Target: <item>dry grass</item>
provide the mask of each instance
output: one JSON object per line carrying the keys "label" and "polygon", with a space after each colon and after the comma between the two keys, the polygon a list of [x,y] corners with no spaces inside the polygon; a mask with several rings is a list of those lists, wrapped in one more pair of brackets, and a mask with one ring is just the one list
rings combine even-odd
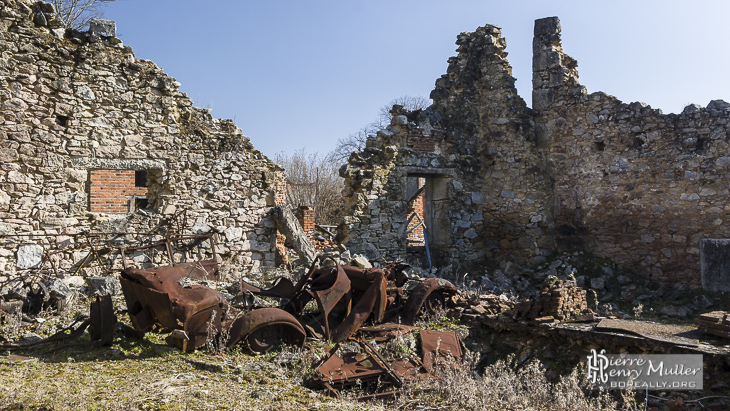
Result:
{"label": "dry grass", "polygon": [[556,383],[550,383],[545,377],[545,371],[539,361],[533,361],[516,370],[508,361],[500,361],[486,368],[482,374],[476,372],[477,357],[469,353],[464,366],[456,366],[450,361],[441,362],[436,371],[436,379],[408,386],[403,394],[392,402],[384,405],[393,410],[535,410],[578,411],[617,410],[636,411],[640,409],[628,392],[621,401],[622,405],[605,392],[592,392],[584,377],[584,371],[580,366]]}
{"label": "dry grass", "polygon": [[[335,400],[302,386],[313,371],[313,367],[331,348],[330,344],[312,341],[303,350],[281,347],[263,356],[252,357],[238,347],[224,352],[225,338],[209,340],[212,351],[185,354],[165,344],[159,335],[148,333],[142,341],[118,335],[111,347],[101,347],[89,341],[87,336],[60,347],[44,346],[31,351],[17,352],[21,356],[0,355],[0,410],[278,410],[518,410],[608,410],[619,409],[616,401],[604,393],[590,392],[579,367],[555,384],[546,380],[544,367],[538,362],[530,362],[517,368],[512,360],[500,361],[478,373],[479,356],[469,353],[463,366],[455,366],[444,360],[437,369],[438,378],[408,385],[400,396],[389,402],[357,403],[354,398],[364,393],[356,388],[343,394],[343,400]],[[33,332],[45,337],[66,326],[78,312],[68,310],[59,314],[43,313],[45,322],[21,325],[19,318],[7,318],[0,326],[0,333],[11,339]],[[390,342],[378,345],[378,350],[389,359],[418,354],[417,339],[413,334],[405,334]],[[441,311],[430,317],[431,322],[418,324],[423,328],[454,328]],[[343,346],[344,351],[357,349],[357,344]],[[628,400],[624,409],[631,410],[634,402]]]}
{"label": "dry grass", "polygon": [[285,370],[273,363],[238,352],[232,352],[225,356],[213,354],[198,354],[186,355],[146,341],[137,347],[94,348],[90,346],[71,348],[52,356],[32,357],[18,362],[0,361],[0,410],[24,409],[69,410],[83,409],[92,410],[297,410],[303,409],[344,410],[360,409],[362,405],[332,400],[291,382]]}
{"label": "dry grass", "polygon": [[532,362],[516,370],[506,361],[501,361],[487,368],[481,375],[476,372],[477,357],[469,355],[464,366],[455,367],[444,361],[438,369],[438,378],[407,386],[403,395],[389,403],[355,403],[354,398],[362,393],[355,390],[345,393],[344,400],[334,400],[301,386],[311,372],[311,367],[324,353],[326,348],[297,350],[284,349],[264,357],[252,357],[237,350],[230,351],[225,355],[204,353],[184,354],[157,343],[143,341],[138,344],[118,344],[109,349],[90,345],[72,347],[50,355],[33,355],[16,363],[10,358],[0,361],[0,410],[22,409],[50,410],[93,409],[102,410],[338,410],[561,410],[608,410],[619,409],[615,400],[604,393],[593,394],[587,389],[580,367],[554,384],[547,381],[540,362]]}

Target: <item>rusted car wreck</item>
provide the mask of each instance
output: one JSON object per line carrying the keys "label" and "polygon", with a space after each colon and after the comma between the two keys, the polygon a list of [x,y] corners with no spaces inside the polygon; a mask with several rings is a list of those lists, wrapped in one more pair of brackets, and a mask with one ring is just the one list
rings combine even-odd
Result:
{"label": "rusted car wreck", "polygon": [[[412,330],[419,312],[431,312],[444,307],[448,299],[457,293],[456,287],[446,280],[434,278],[415,281],[406,274],[407,265],[395,263],[382,268],[363,269],[348,265],[341,265],[335,258],[323,257],[315,260],[308,272],[300,277],[296,284],[286,277],[279,277],[271,288],[264,289],[240,280],[238,297],[230,302],[223,293],[194,282],[217,279],[214,244],[210,237],[213,259],[175,264],[170,246],[171,241],[196,237],[170,239],[146,246],[122,249],[124,266],[120,280],[131,323],[136,330],[146,332],[155,329],[170,331],[165,341],[187,352],[204,347],[210,341],[222,341],[229,348],[241,342],[256,354],[264,353],[280,343],[302,347],[307,337],[328,340],[337,344],[316,369],[315,376],[310,382],[313,387],[325,388],[333,395],[338,396],[338,389],[346,388],[355,381],[386,381],[396,388],[401,387],[404,380],[419,379],[431,371],[435,355],[445,355],[460,358],[462,354],[459,337],[455,333],[427,331],[420,332],[423,359],[403,359],[390,364],[365,340],[383,341]],[[143,269],[129,266],[126,256],[128,252],[165,245],[172,265]],[[348,340],[358,341],[364,352],[336,355],[340,344]],[[278,299],[278,307],[256,306],[254,296]],[[368,322],[376,327],[362,327]],[[319,260],[324,266],[316,267]]]}
{"label": "rusted car wreck", "polygon": [[[417,282],[409,279],[406,273],[407,265],[395,263],[382,268],[362,269],[354,266],[340,265],[334,258],[323,258],[330,266],[316,267],[316,261],[295,285],[289,278],[279,277],[272,288],[263,289],[241,280],[239,287],[242,296],[258,295],[279,299],[279,308],[255,306],[252,298],[239,298],[235,306],[221,293],[207,286],[193,283],[198,280],[215,279],[217,274],[216,259],[143,269],[129,266],[125,256],[120,280],[132,324],[137,330],[147,332],[158,326],[171,331],[167,341],[187,352],[203,347],[207,340],[223,332],[228,336],[226,345],[230,347],[242,341],[255,353],[264,353],[276,344],[283,343],[302,346],[307,336],[324,339],[339,343],[348,339],[369,320],[374,324],[393,322],[412,326],[422,309],[432,311],[437,307],[444,307],[447,299],[457,292],[456,286],[445,280],[432,278]],[[164,245],[169,249],[169,239],[164,242],[122,250],[123,257],[130,251]],[[316,302],[316,309],[311,310],[311,301]]]}

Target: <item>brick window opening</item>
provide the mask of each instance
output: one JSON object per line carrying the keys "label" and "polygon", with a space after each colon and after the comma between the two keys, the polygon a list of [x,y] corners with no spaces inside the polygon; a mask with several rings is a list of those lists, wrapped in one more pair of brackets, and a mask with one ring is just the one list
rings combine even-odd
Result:
{"label": "brick window opening", "polygon": [[148,172],[143,170],[90,170],[88,182],[89,211],[113,214],[123,214],[146,208],[150,205],[147,198],[148,190]]}

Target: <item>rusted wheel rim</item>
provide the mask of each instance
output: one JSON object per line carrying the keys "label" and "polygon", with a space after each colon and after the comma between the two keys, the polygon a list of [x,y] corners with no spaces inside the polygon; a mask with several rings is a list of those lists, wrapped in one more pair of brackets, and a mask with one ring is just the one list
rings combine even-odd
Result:
{"label": "rusted wheel rim", "polygon": [[251,351],[258,354],[264,353],[280,343],[302,346],[306,338],[306,332],[297,319],[285,311],[277,308],[260,308],[247,313],[235,320],[229,330],[231,336],[227,344],[229,348],[240,341],[244,341]]}
{"label": "rusted wheel rim", "polygon": [[434,291],[436,292],[431,293],[423,303],[421,310],[422,314],[432,315],[440,311],[444,310],[445,306],[445,297],[443,293],[439,291]]}
{"label": "rusted wheel rim", "polygon": [[295,330],[288,326],[283,324],[273,324],[257,329],[246,337],[246,341],[251,351],[261,354],[267,352],[276,345],[282,343],[288,344],[292,343],[295,344],[299,341],[290,341],[293,333]]}

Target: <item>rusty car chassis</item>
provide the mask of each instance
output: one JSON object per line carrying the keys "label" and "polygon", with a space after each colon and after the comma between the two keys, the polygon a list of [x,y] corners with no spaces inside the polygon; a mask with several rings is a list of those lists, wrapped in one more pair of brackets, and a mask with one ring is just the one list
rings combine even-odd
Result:
{"label": "rusty car chassis", "polygon": [[[333,258],[319,258],[332,265],[319,267],[314,262],[309,271],[295,283],[285,277],[279,277],[271,288],[263,289],[241,280],[239,287],[243,296],[263,296],[278,299],[279,308],[255,306],[253,298],[236,299],[243,302],[234,307],[223,294],[196,281],[218,279],[218,270],[212,236],[188,236],[167,239],[150,245],[121,249],[124,267],[120,280],[132,325],[135,329],[145,332],[155,329],[170,331],[166,341],[185,351],[192,351],[205,346],[211,340],[223,341],[228,348],[242,341],[253,353],[261,354],[280,343],[302,346],[308,336],[340,343],[350,339],[367,321],[373,324],[394,323],[412,326],[421,311],[443,307],[447,299],[458,291],[452,284],[444,279],[431,278],[421,281],[410,280],[405,272],[407,265],[395,263],[382,268],[363,269],[353,266],[341,265]],[[200,261],[175,263],[171,247],[172,241],[190,241],[199,243],[209,239],[213,258]],[[160,246],[165,246],[170,259],[171,265],[142,269],[132,267],[127,256],[130,251],[137,251]]]}

